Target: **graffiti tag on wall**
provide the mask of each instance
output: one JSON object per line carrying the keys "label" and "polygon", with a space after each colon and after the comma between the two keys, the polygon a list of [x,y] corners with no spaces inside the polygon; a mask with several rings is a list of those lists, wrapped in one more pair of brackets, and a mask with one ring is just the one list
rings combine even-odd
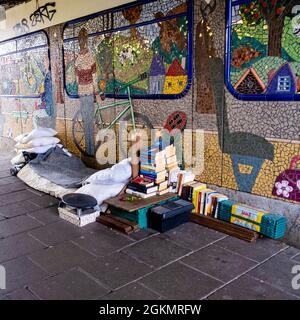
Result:
{"label": "graffiti tag on wall", "polygon": [[44,5],[37,8],[29,17],[30,18],[23,18],[20,23],[17,23],[13,28],[16,34],[21,34],[29,32],[31,27],[34,27],[40,24],[43,24],[48,21],[52,21],[53,18],[56,13],[56,8],[55,10],[56,2],[49,2]]}

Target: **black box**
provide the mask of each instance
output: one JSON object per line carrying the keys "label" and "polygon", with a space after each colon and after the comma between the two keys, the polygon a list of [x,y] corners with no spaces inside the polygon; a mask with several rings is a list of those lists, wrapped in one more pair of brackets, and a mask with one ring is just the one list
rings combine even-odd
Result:
{"label": "black box", "polygon": [[149,213],[148,218],[149,227],[157,231],[161,232],[165,232],[178,226],[189,221],[190,214],[194,207],[192,203],[181,199],[173,201],[170,201],[162,205],[156,206],[151,209]]}

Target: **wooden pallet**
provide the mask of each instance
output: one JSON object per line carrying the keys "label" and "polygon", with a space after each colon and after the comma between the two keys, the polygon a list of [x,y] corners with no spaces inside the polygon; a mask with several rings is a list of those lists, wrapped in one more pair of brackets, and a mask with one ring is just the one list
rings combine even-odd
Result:
{"label": "wooden pallet", "polygon": [[138,224],[135,222],[127,220],[123,218],[119,217],[110,214],[106,214],[98,217],[96,221],[113,229],[117,230],[126,234],[129,234],[140,230]]}
{"label": "wooden pallet", "polygon": [[204,226],[224,233],[229,235],[246,241],[251,242],[255,241],[259,236],[257,232],[244,228],[234,224],[217,219],[210,217],[202,215],[191,214],[190,219],[193,222]]}

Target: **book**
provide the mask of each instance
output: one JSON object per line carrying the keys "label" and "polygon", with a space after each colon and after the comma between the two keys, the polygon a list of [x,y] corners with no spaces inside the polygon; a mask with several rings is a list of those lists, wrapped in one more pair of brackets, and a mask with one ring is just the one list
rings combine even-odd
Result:
{"label": "book", "polygon": [[156,158],[146,157],[148,158],[144,157],[140,157],[140,161],[141,165],[149,165],[149,164],[153,166],[154,165],[163,165],[165,164],[165,160],[164,156],[163,158]]}
{"label": "book", "polygon": [[152,183],[159,184],[165,181],[166,179],[166,177],[162,177],[156,178],[152,176],[143,175],[141,176],[151,180],[152,181],[154,182]]}
{"label": "book", "polygon": [[218,204],[223,201],[226,200],[228,200],[228,197],[226,195],[218,193],[214,194],[212,196],[211,212],[207,214],[210,215],[213,217],[217,218],[218,208]]}
{"label": "book", "polygon": [[164,171],[166,169],[164,164],[160,165],[162,164],[156,165],[152,165],[144,164],[145,163],[141,164],[140,169],[141,170],[152,172],[156,173],[157,172]]}
{"label": "book", "polygon": [[206,184],[205,184],[198,182],[193,185],[192,186],[191,191],[192,195],[191,197],[191,201],[194,205],[193,213],[197,213],[196,210],[197,210],[198,200],[198,195],[199,191],[207,188]]}
{"label": "book", "polygon": [[171,145],[165,147],[165,156],[168,158],[174,156],[176,153],[176,148],[175,146],[171,144]]}
{"label": "book", "polygon": [[151,172],[144,170],[140,170],[140,174],[144,176],[149,176],[155,178],[153,179],[158,179],[162,177],[165,177],[166,176],[166,172],[165,170],[160,172]]}
{"label": "book", "polygon": [[157,196],[158,194],[160,196],[165,194],[169,192],[168,188],[157,192]]}
{"label": "book", "polygon": [[206,215],[211,215],[212,200],[212,196],[217,193],[216,191],[212,190],[209,189],[205,194],[204,206],[203,209],[202,214]]}
{"label": "book", "polygon": [[178,175],[178,179],[176,192],[177,192],[180,197],[181,195],[182,189],[184,178],[184,174],[183,172],[179,172]]}
{"label": "book", "polygon": [[137,184],[141,185],[145,187],[149,187],[154,186],[154,182],[152,180],[138,176],[137,177],[131,180],[131,182]]}
{"label": "book", "polygon": [[175,154],[174,156],[172,156],[168,158],[166,158],[166,164],[169,165],[176,162],[177,164],[177,158]]}
{"label": "book", "polygon": [[165,165],[165,168],[169,171],[171,171],[173,169],[177,169],[178,168],[179,170],[178,162],[174,162],[174,163],[167,165]]}
{"label": "book", "polygon": [[188,200],[191,187],[195,182],[196,181],[191,181],[193,182],[185,183],[183,185],[181,194],[181,198],[184,200],[191,201],[189,200]]}
{"label": "book", "polygon": [[158,186],[154,186],[146,187],[144,185],[133,183],[132,182],[128,184],[127,187],[128,188],[132,190],[148,194],[151,193],[158,191]]}
{"label": "book", "polygon": [[168,181],[163,181],[165,182],[162,182],[157,185],[158,187],[158,191],[162,191],[168,188]]}
{"label": "book", "polygon": [[138,197],[139,197],[144,199],[149,198],[156,195],[156,192],[147,194],[141,192],[135,191],[131,189],[129,189],[127,188],[125,192],[128,194]]}

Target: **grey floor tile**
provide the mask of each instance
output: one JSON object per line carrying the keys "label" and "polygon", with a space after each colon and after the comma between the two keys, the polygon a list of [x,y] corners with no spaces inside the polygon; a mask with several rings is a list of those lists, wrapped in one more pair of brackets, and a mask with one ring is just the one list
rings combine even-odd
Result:
{"label": "grey floor tile", "polygon": [[159,267],[177,259],[183,256],[192,251],[185,248],[183,248],[170,241],[166,240],[162,235],[158,235],[142,241],[122,250],[126,253],[146,263],[150,266]]}
{"label": "grey floor tile", "polygon": [[265,238],[259,239],[255,242],[251,243],[235,238],[231,237],[227,237],[217,243],[217,245],[230,250],[238,253],[244,256],[257,261],[260,262],[270,257],[284,248],[287,247],[284,243],[270,239]]}
{"label": "grey floor tile", "polygon": [[224,234],[191,222],[182,225],[178,227],[163,234],[166,238],[171,240],[188,249],[196,250],[210,243],[219,239],[224,238]]}
{"label": "grey floor tile", "polygon": [[48,246],[53,245],[60,243],[64,241],[71,240],[79,237],[85,233],[78,227],[72,224],[62,220],[57,222],[53,223],[47,225],[32,231],[30,234],[37,239]]}
{"label": "grey floor tile", "polygon": [[292,280],[295,276],[295,274],[292,274],[292,268],[297,264],[292,258],[291,252],[291,248],[290,248],[270,259],[266,262],[261,265],[250,272],[248,274],[256,278],[264,281],[277,288],[289,293],[296,295],[300,297],[300,290],[294,290],[292,286]]}
{"label": "grey floor tile", "polygon": [[22,191],[13,192],[8,194],[0,195],[0,206],[2,206],[16,203],[17,202],[18,202],[31,199],[34,195],[33,193],[27,190],[20,190]]}
{"label": "grey floor tile", "polygon": [[22,201],[14,203],[9,205],[5,205],[0,207],[0,215],[5,217],[7,218],[11,218],[16,216],[23,215],[29,212],[39,209],[39,207],[25,200],[26,201]]}
{"label": "grey floor tile", "polygon": [[48,224],[59,221],[62,221],[58,213],[58,208],[56,207],[50,207],[48,208],[42,208],[44,209],[39,208],[38,210],[29,212],[28,215],[35,218],[36,219],[43,224],[47,225]]}
{"label": "grey floor tile", "polygon": [[18,289],[21,289],[33,282],[46,278],[48,274],[38,266],[31,261],[26,257],[23,257],[12,260],[1,264],[3,265],[6,271],[6,290],[0,290],[0,295],[5,295],[10,292],[14,291]]}
{"label": "grey floor tile", "polygon": [[10,300],[39,300],[36,296],[31,293],[28,289],[24,288],[13,292],[7,295]]}
{"label": "grey floor tile", "polygon": [[209,300],[293,300],[297,298],[272,286],[262,281],[253,278],[247,275],[245,275],[229,284],[225,287],[219,290],[215,293],[208,297]]}
{"label": "grey floor tile", "polygon": [[150,229],[143,229],[139,231],[129,234],[129,237],[132,239],[137,241],[145,239],[152,236],[156,234],[158,234],[158,232],[154,230]]}
{"label": "grey floor tile", "polygon": [[92,253],[97,256],[104,256],[113,252],[121,248],[134,242],[134,241],[128,238],[123,235],[112,230],[107,229],[100,232],[95,232],[87,234],[82,235],[81,237],[76,239],[72,241],[82,248]]}
{"label": "grey floor tile", "polygon": [[37,283],[31,284],[29,287],[32,292],[42,300],[93,300],[103,296],[108,293],[108,290],[106,289],[90,277],[81,271],[77,269],[73,269],[57,275]]}
{"label": "grey floor tile", "polygon": [[184,263],[189,265],[222,281],[226,282],[231,280],[235,277],[243,273],[248,270],[253,266],[257,265],[257,263],[239,255],[237,255],[225,249],[219,247],[215,245],[212,245],[198,251],[187,257],[182,260]]}
{"label": "grey floor tile", "polygon": [[1,262],[17,258],[18,257],[31,253],[35,251],[40,250],[46,248],[42,244],[27,234],[24,233],[13,236],[0,240],[0,262]]}
{"label": "grey floor tile", "polygon": [[18,183],[17,183],[5,185],[0,186],[0,195],[2,195],[18,191],[25,190],[27,188],[25,183],[21,182],[20,182]]}
{"label": "grey floor tile", "polygon": [[139,262],[132,258],[124,254],[117,252],[103,258],[98,258],[92,261],[93,262],[83,263],[81,267],[90,274],[97,279],[107,287],[113,289],[124,285],[152,271],[152,269],[143,263]]}
{"label": "grey floor tile", "polygon": [[20,181],[21,180],[14,176],[10,176],[12,177],[7,177],[0,179],[0,185],[6,185],[15,183],[19,183]]}
{"label": "grey floor tile", "polygon": [[94,259],[94,256],[76,246],[76,245],[69,242],[65,242],[58,245],[35,253],[30,255],[29,257],[31,260],[51,274],[57,274],[78,266],[84,263],[90,263],[90,261]]}
{"label": "grey floor tile", "polygon": [[58,206],[59,202],[59,200],[51,196],[47,195],[38,195],[34,194],[31,192],[33,195],[29,200],[29,201],[38,206],[42,208],[45,208],[53,206]]}
{"label": "grey floor tile", "polygon": [[13,218],[0,221],[0,237],[5,237],[20,233],[34,229],[40,227],[41,225],[38,221],[28,216],[24,215],[20,216],[18,216]]}
{"label": "grey floor tile", "polygon": [[160,299],[160,296],[139,283],[135,282],[126,286],[103,297],[102,296],[102,300],[156,300]]}
{"label": "grey floor tile", "polygon": [[205,275],[178,262],[175,262],[155,272],[139,281],[140,282],[164,297],[167,299],[181,299],[185,300],[190,299],[199,299],[223,284],[222,282]]}

